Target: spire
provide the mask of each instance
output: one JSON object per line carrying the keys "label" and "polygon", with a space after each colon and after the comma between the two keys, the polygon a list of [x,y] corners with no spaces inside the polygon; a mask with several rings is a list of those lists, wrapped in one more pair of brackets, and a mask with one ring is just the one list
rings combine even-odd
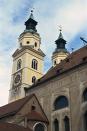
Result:
{"label": "spire", "polygon": [[62,29],[58,30],[60,31],[58,39],[55,41],[55,43],[57,46],[56,50],[66,50],[65,47],[66,42],[63,37],[62,33]]}
{"label": "spire", "polygon": [[61,31],[63,30],[59,30],[60,32],[58,39],[63,39],[63,36]]}
{"label": "spire", "polygon": [[37,32],[36,28],[37,22],[38,21],[35,21],[33,14],[33,10],[31,10],[31,13],[29,19],[25,22],[26,30],[30,31],[31,32]]}
{"label": "spire", "polygon": [[60,26],[59,33],[59,35],[57,40],[55,41],[56,47],[55,51],[53,52],[52,59],[53,66],[55,66],[61,62],[61,60],[65,59],[68,55],[69,53],[66,48],[65,46],[66,44],[66,39],[65,41],[62,34],[62,30]]}
{"label": "spire", "polygon": [[60,33],[58,39],[63,39],[62,30],[62,26],[60,24],[59,29]]}

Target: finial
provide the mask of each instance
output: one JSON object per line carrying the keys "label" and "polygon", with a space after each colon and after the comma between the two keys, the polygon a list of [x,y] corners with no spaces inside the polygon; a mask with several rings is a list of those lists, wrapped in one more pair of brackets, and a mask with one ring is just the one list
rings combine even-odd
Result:
{"label": "finial", "polygon": [[34,8],[32,8],[31,11],[32,15],[34,11]]}
{"label": "finial", "polygon": [[60,33],[62,30],[62,26],[60,24],[59,29]]}
{"label": "finial", "polygon": [[32,8],[31,13],[33,13],[33,9]]}
{"label": "finial", "polygon": [[34,19],[33,12],[34,12],[34,8],[32,8],[31,11],[30,18]]}
{"label": "finial", "polygon": [[59,32],[60,31],[58,39],[62,39],[61,38],[63,39],[63,36],[61,30],[62,32],[62,26],[60,24],[59,28]]}

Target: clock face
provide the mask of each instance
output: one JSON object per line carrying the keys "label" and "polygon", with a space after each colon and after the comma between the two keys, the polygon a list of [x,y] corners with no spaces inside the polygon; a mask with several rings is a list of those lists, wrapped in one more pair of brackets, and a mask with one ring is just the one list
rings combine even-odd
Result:
{"label": "clock face", "polygon": [[14,86],[16,86],[20,85],[21,81],[21,73],[17,73],[14,77]]}
{"label": "clock face", "polygon": [[19,74],[15,77],[15,81],[14,79],[15,83],[18,83],[20,81],[21,77]]}

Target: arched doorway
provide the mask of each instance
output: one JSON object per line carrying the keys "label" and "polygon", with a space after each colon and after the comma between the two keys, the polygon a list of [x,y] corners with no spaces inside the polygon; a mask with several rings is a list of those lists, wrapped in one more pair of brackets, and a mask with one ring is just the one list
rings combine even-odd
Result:
{"label": "arched doorway", "polygon": [[42,123],[37,123],[34,127],[34,131],[45,131],[45,125]]}

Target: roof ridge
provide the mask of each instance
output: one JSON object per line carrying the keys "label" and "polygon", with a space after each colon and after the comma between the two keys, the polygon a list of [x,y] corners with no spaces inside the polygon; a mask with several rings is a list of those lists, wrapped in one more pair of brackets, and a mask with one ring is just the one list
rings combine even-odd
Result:
{"label": "roof ridge", "polygon": [[[30,86],[29,90],[38,85],[56,76],[64,72],[74,68],[75,67],[79,65],[83,65],[81,64],[85,62],[86,64],[87,59],[85,59],[87,56],[87,45],[83,46],[82,48],[78,49],[67,56],[66,59],[63,60],[58,64],[54,67],[52,69],[52,67],[48,70],[46,74],[43,74],[45,75],[41,77],[39,81],[35,84]],[[83,59],[84,57],[85,61]],[[25,89],[28,90],[28,89],[29,88]],[[67,60],[68,59],[70,60]],[[60,70],[61,69],[63,70]],[[58,71],[60,72],[57,72]]]}
{"label": "roof ridge", "polygon": [[[0,114],[1,112],[0,117],[0,118],[4,117],[8,115],[17,113],[27,102],[27,101],[33,97],[35,95],[33,94],[30,95],[23,98],[10,103],[5,105],[1,107],[0,108]],[[8,108],[9,109],[7,110],[4,109],[6,108],[7,109],[7,106],[8,107],[12,107],[13,105],[13,108]],[[20,103],[19,105],[17,104]],[[15,106],[16,104],[16,108]],[[14,107],[15,107],[15,108],[14,109]],[[12,109],[13,109],[13,110],[12,111]],[[6,112],[5,113],[5,111],[6,111]]]}
{"label": "roof ridge", "polygon": [[14,123],[2,122],[0,122],[0,129],[3,131],[9,130],[10,131],[20,130],[23,131],[33,131],[31,129],[27,127],[27,128],[21,125],[18,125]]}
{"label": "roof ridge", "polygon": [[35,94],[35,97],[43,113],[49,124],[49,121],[43,109],[36,96]]}

